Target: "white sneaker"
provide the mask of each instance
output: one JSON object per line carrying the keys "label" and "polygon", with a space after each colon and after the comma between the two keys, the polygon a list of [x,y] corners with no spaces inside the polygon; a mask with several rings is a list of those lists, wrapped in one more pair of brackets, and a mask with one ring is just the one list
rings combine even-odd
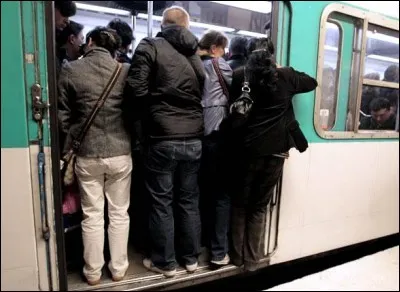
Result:
{"label": "white sneaker", "polygon": [[186,264],[186,270],[190,273],[194,273],[196,270],[198,266],[198,262],[193,263],[195,264]]}
{"label": "white sneaker", "polygon": [[230,258],[228,254],[227,253],[223,259],[218,261],[214,260],[211,261],[212,264],[223,266],[224,265],[228,265],[230,261]]}
{"label": "white sneaker", "polygon": [[166,277],[170,278],[175,276],[176,274],[176,269],[170,270],[163,270],[159,268],[158,268],[152,263],[151,259],[145,258],[143,261],[143,265],[149,270],[155,272],[163,274]]}

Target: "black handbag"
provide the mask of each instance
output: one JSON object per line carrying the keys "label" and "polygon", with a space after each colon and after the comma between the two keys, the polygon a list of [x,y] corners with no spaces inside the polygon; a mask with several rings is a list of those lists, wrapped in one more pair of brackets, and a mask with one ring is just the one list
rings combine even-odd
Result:
{"label": "black handbag", "polygon": [[231,116],[232,126],[234,128],[241,126],[246,122],[251,111],[253,106],[254,102],[250,95],[251,90],[249,84],[246,74],[246,67],[244,67],[244,82],[242,88],[242,92],[240,96],[232,103],[230,107],[229,112]]}

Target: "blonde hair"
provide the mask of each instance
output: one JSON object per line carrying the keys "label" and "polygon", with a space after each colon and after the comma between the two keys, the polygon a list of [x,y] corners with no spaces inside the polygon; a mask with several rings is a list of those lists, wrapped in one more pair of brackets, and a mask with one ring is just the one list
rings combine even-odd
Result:
{"label": "blonde hair", "polygon": [[188,13],[184,8],[177,6],[172,6],[164,10],[163,14],[163,18],[161,24],[162,25],[168,25],[173,24],[181,26],[188,28],[189,26],[190,21],[190,17]]}

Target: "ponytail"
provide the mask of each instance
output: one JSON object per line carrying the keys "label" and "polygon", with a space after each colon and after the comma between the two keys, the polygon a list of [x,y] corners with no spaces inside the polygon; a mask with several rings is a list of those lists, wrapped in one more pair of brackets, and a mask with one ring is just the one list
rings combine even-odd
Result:
{"label": "ponytail", "polygon": [[270,93],[276,91],[277,75],[277,70],[276,64],[273,58],[274,48],[272,41],[268,38],[251,39],[248,48],[249,57],[248,58],[246,68],[250,85]]}

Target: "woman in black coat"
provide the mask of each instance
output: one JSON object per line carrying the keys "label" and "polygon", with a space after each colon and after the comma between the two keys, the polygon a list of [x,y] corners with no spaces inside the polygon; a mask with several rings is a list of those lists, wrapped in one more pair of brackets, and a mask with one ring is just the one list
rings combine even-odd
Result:
{"label": "woman in black coat", "polygon": [[273,194],[274,188],[282,173],[285,158],[287,158],[290,148],[295,147],[302,152],[307,148],[307,142],[302,134],[294,115],[292,104],[292,99],[295,94],[304,93],[314,90],[318,82],[313,78],[290,67],[279,68],[273,60],[274,48],[273,44],[269,38],[252,39],[248,47],[249,57],[246,65],[234,70],[231,92],[232,101],[241,95],[245,72],[251,90],[250,95],[254,102],[252,109],[244,124],[238,128],[232,129],[231,156],[234,167],[232,183],[232,238],[231,257],[232,263],[238,266],[244,265],[245,269],[251,271],[256,270],[259,262],[264,256],[264,244],[265,222],[267,206]]}

